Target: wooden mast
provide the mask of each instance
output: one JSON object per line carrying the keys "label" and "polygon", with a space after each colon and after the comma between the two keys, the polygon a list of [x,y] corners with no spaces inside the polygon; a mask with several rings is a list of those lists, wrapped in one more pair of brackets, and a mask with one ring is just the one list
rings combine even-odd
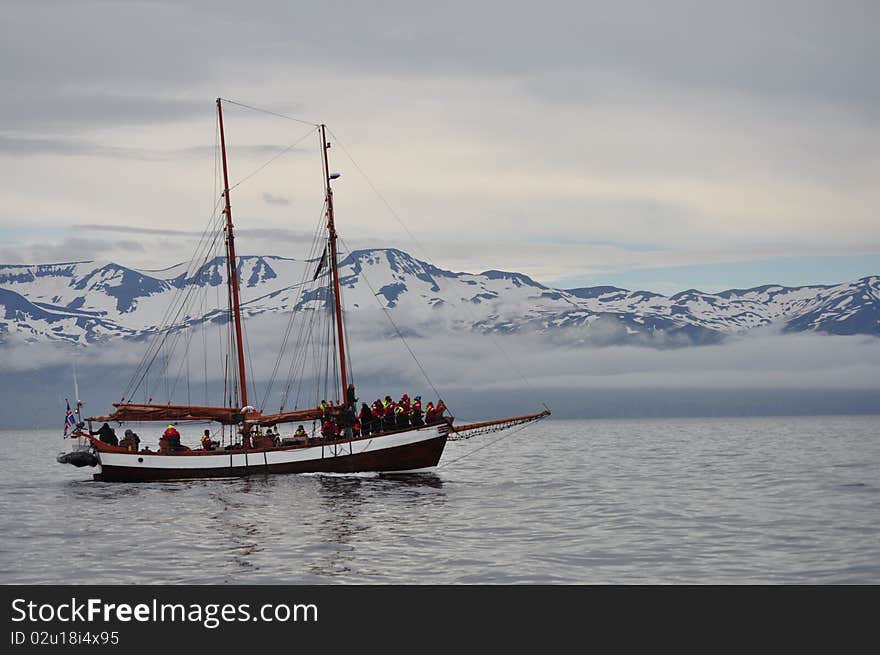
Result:
{"label": "wooden mast", "polygon": [[237,263],[234,246],[233,222],[232,220],[225,140],[221,102],[221,98],[216,99],[219,124],[220,139],[224,185],[224,194],[225,202],[227,259],[228,263],[228,283],[231,291],[233,320],[235,333],[240,385],[240,402],[239,409],[248,405],[246,377],[246,372],[242,334]]}
{"label": "wooden mast", "polygon": [[321,123],[321,131],[325,186],[325,195],[326,199],[330,250],[336,321],[337,339],[339,347],[341,386],[341,398],[343,406],[347,407],[349,403],[347,392],[348,385],[342,313],[338,267],[337,246],[337,236],[334,220],[333,197],[329,167],[328,150],[330,146],[326,137],[326,126]]}

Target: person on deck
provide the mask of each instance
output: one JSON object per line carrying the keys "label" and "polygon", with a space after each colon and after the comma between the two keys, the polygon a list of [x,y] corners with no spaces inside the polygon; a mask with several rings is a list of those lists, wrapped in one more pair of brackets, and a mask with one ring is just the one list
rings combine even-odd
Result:
{"label": "person on deck", "polygon": [[382,410],[383,422],[382,428],[385,430],[392,428],[394,419],[393,412],[393,402],[390,396],[387,395],[380,401]]}
{"label": "person on deck", "polygon": [[371,409],[366,403],[362,403],[358,417],[361,427],[362,434],[367,435],[371,434],[373,431],[373,414]]}
{"label": "person on deck", "polygon": [[296,430],[294,434],[294,438],[301,441],[306,441],[308,438],[308,434],[301,423]]}
{"label": "person on deck", "polygon": [[180,434],[174,425],[175,424],[169,424],[160,439],[160,450],[164,440],[167,450],[182,450],[183,448],[180,443]]}
{"label": "person on deck", "polygon": [[437,417],[437,411],[434,406],[433,402],[428,402],[425,411],[425,420],[427,424],[433,423]]}
{"label": "person on deck", "polygon": [[374,432],[377,433],[383,431],[384,415],[385,417],[384,407],[381,400],[377,399],[373,404],[371,410],[374,422]]}
{"label": "person on deck", "polygon": [[130,429],[126,429],[122,440],[119,445],[126,448],[130,451],[139,451],[140,437]]}
{"label": "person on deck", "polygon": [[202,446],[204,450],[215,450],[219,444],[211,439],[210,433],[210,429],[205,429],[200,441]]}
{"label": "person on deck", "polygon": [[416,396],[412,403],[410,411],[410,421],[413,426],[421,426],[424,424],[422,407],[421,406],[421,396]]}
{"label": "person on deck", "polygon": [[326,420],[322,426],[321,432],[323,437],[327,440],[334,440],[338,438],[339,434],[339,428],[335,421],[331,420]]}
{"label": "person on deck", "polygon": [[406,426],[408,422],[407,413],[402,404],[396,403],[395,402],[393,411],[394,421],[394,425],[398,428]]}
{"label": "person on deck", "polygon": [[99,430],[92,432],[93,431],[88,432],[93,436],[97,435],[101,441],[110,445],[117,446],[119,445],[118,439],[113,429],[105,422]]}
{"label": "person on deck", "polygon": [[384,426],[385,430],[389,430],[395,428],[395,417],[394,413],[395,403],[390,402],[386,405],[383,401],[384,421]]}

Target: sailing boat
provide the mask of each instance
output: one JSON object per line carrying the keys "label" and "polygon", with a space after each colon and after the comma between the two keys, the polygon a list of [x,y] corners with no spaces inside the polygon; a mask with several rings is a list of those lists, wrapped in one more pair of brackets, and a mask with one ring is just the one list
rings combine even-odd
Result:
{"label": "sailing boat", "polygon": [[[109,414],[78,421],[73,452],[59,455],[58,462],[95,466],[94,480],[108,482],[136,482],[234,477],[263,473],[350,472],[398,472],[430,469],[438,464],[448,439],[465,436],[470,429],[476,433],[534,421],[549,415],[549,411],[456,427],[440,400],[437,411],[423,419],[418,412],[402,419],[373,420],[370,425],[358,425],[356,390],[347,365],[345,328],[339,277],[337,234],[334,213],[332,181],[339,175],[330,173],[326,125],[318,125],[324,183],[324,213],[327,235],[319,271],[327,257],[333,301],[327,304],[332,313],[332,338],[338,349],[334,354],[334,368],[338,374],[337,401],[291,411],[264,412],[250,404],[245,345],[242,332],[242,314],[230,192],[222,98],[216,100],[223,187],[222,193],[229,317],[234,338],[234,398],[222,405],[158,404],[152,402],[135,403],[123,397]],[[145,422],[176,424],[214,422],[231,431],[230,444],[221,449],[209,440],[200,449],[180,446],[176,428],[169,426],[157,452],[125,441],[118,445],[95,437],[94,422],[126,424]],[[319,436],[280,439],[276,427],[311,421],[335,427]],[[268,436],[262,432],[267,428],[276,430]],[[77,417],[81,404],[77,391]]]}

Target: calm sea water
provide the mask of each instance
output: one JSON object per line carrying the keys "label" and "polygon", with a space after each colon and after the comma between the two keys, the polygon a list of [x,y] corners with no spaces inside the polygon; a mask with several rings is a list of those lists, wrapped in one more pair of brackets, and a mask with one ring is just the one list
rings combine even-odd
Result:
{"label": "calm sea water", "polygon": [[61,444],[58,431],[0,432],[0,583],[306,583],[880,583],[880,417],[838,417],[608,421],[545,421],[491,444],[505,432],[449,444],[437,473],[402,475],[302,475],[256,476],[240,480],[138,484],[93,483],[89,471],[55,463]]}

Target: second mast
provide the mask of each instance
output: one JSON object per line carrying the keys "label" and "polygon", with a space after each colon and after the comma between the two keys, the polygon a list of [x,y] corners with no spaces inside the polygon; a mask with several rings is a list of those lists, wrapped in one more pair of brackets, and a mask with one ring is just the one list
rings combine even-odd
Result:
{"label": "second mast", "polygon": [[240,400],[239,409],[248,405],[246,376],[240,307],[239,288],[237,266],[234,244],[233,223],[231,210],[225,139],[221,102],[221,98],[217,98],[216,102],[218,115],[224,186],[226,225],[226,241],[227,247],[228,277],[231,299],[231,309],[234,326],[240,385]]}
{"label": "second mast", "polygon": [[340,361],[341,391],[342,404],[347,407],[354,399],[349,399],[347,371],[345,351],[345,339],[343,325],[338,266],[337,245],[337,236],[334,219],[333,196],[329,166],[328,150],[330,145],[326,137],[326,126],[321,124],[321,132],[325,188],[325,194],[327,210],[327,226],[329,234],[329,240],[337,335]]}

